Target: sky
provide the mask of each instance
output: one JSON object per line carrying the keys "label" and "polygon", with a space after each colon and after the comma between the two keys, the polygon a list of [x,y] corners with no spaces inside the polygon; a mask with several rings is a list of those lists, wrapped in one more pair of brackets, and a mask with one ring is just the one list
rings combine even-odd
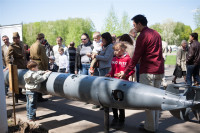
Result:
{"label": "sky", "polygon": [[112,7],[113,7],[116,14],[119,20],[124,12],[128,13],[130,19],[130,23],[132,23],[131,18],[138,14],[146,15],[148,22],[148,26],[152,25],[156,23],[163,23],[166,19],[171,19],[176,22],[181,22],[185,24],[191,26],[192,30],[196,29],[193,17],[195,10],[200,7],[200,0],[0,0],[0,25],[9,25],[23,23],[28,23],[33,22],[58,20],[62,19],[66,19],[70,17],[73,18],[79,17],[80,18],[90,18],[93,22],[97,31],[101,31],[105,22],[107,16]]}

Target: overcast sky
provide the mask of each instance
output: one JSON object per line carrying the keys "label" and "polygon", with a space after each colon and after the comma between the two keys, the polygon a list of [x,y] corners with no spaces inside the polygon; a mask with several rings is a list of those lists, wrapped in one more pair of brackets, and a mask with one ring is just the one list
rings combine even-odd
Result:
{"label": "overcast sky", "polygon": [[82,18],[90,18],[93,22],[95,26],[96,30],[101,31],[102,28],[109,11],[113,7],[119,19],[122,17],[123,12],[127,12],[130,17],[130,23],[132,17],[138,14],[142,14],[146,16],[148,20],[148,26],[157,23],[161,23],[165,20],[169,18],[176,22],[178,21],[190,26],[193,30],[196,28],[194,22],[193,15],[196,9],[200,7],[200,0],[0,0],[0,25],[4,25],[17,24],[22,22],[25,23],[44,21],[55,20],[79,17]]}

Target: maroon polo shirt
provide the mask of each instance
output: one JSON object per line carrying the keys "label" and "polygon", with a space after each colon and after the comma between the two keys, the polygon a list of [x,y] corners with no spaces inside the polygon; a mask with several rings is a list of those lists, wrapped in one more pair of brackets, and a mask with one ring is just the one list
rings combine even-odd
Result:
{"label": "maroon polo shirt", "polygon": [[135,51],[130,63],[129,64],[124,71],[126,75],[132,70],[133,70],[136,65],[140,59],[140,74],[146,73],[151,74],[163,74],[164,72],[164,60],[162,54],[162,44],[161,37],[158,32],[147,27],[144,27],[137,39]]}

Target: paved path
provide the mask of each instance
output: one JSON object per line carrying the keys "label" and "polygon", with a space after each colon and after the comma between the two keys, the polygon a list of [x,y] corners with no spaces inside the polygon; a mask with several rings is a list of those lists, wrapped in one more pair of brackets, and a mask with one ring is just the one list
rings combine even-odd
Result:
{"label": "paved path", "polygon": [[[100,111],[97,109],[92,109],[92,104],[85,105],[83,102],[66,100],[66,99],[58,97],[52,97],[49,95],[45,95],[45,97],[49,97],[49,101],[41,103],[38,103],[37,116],[41,118],[33,124],[37,125],[35,126],[39,125],[49,131],[49,133],[96,133],[100,133],[104,132],[104,125],[103,121],[104,111]],[[195,123],[187,122],[177,119],[171,115],[168,111],[162,111],[161,115],[159,127],[159,132],[162,133],[200,133],[200,125]],[[122,130],[117,130],[110,128],[110,132],[117,133],[144,133],[138,130],[137,126],[145,119],[145,114],[143,110],[126,110],[126,117],[125,126]],[[27,121],[26,118],[26,114],[25,101],[19,101],[19,104],[16,106],[17,118],[19,118],[23,121]],[[171,83],[173,70],[174,70],[174,66],[167,66],[165,71],[167,83]],[[7,98],[7,105],[8,115],[12,110],[12,98]],[[112,112],[110,108],[110,123],[112,119]],[[177,82],[183,82],[183,79],[178,79]]]}

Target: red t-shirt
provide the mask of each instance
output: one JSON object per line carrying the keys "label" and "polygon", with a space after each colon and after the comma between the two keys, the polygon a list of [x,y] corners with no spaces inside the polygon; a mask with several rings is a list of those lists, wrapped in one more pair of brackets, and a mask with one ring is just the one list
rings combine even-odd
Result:
{"label": "red t-shirt", "polygon": [[126,75],[132,70],[134,69],[139,60],[140,60],[140,74],[146,73],[151,74],[163,74],[164,72],[164,60],[162,54],[162,44],[161,37],[158,32],[147,27],[145,27],[141,32],[137,39],[135,51],[130,63],[129,64],[126,69],[125,72]]}
{"label": "red t-shirt", "polygon": [[[114,75],[120,72],[120,71],[124,71],[127,66],[131,60],[130,56],[126,54],[120,57],[113,57],[111,64],[111,70],[109,74],[112,75],[110,76],[118,79],[120,78]],[[128,80],[128,77],[135,72],[133,71],[132,71],[126,76],[126,80]]]}

